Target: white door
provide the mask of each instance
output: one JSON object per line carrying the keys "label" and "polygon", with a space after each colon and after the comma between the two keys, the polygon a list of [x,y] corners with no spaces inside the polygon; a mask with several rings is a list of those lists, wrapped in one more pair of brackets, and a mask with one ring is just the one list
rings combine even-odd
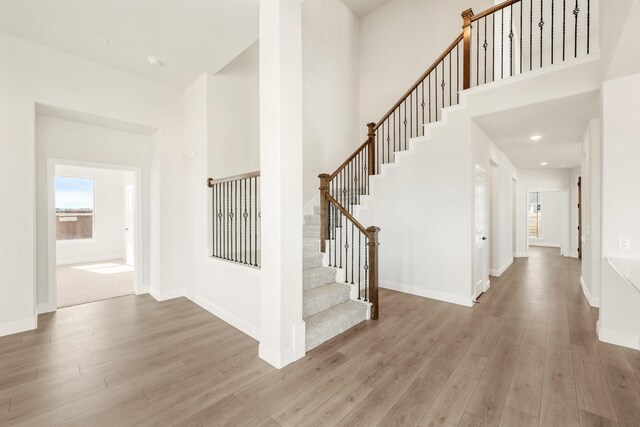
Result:
{"label": "white door", "polygon": [[487,196],[486,185],[486,174],[484,170],[476,165],[475,188],[475,241],[474,274],[474,297],[476,297],[486,290],[486,285],[488,281],[487,250],[487,238],[486,234],[487,214],[487,205],[486,200]]}
{"label": "white door", "polygon": [[134,205],[135,201],[134,186],[126,186],[125,195],[125,234],[126,256],[126,263],[131,266],[134,266],[134,223],[135,225]]}

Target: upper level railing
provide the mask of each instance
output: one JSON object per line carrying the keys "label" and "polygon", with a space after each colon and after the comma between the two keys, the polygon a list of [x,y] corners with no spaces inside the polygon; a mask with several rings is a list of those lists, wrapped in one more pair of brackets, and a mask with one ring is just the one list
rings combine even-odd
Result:
{"label": "upper level railing", "polygon": [[219,179],[208,178],[207,184],[211,191],[212,215],[211,256],[217,258],[259,268],[261,264],[260,241],[261,236],[260,189],[260,171]]}
{"label": "upper level railing", "polygon": [[[459,104],[460,91],[552,65],[570,59],[589,54],[591,50],[591,0],[508,0],[474,16],[472,8],[462,12],[462,31],[421,76],[383,116],[378,122],[367,124],[367,140],[332,173],[320,175],[321,235],[321,248],[323,252],[327,249],[327,240],[333,250],[334,263],[338,266],[346,265],[355,273],[356,267],[349,257],[349,240],[338,245],[335,239],[340,237],[346,223],[364,233],[365,228],[353,217],[353,206],[360,203],[361,196],[370,194],[369,176],[380,172],[382,165],[394,161],[395,153],[408,149],[408,139],[425,135],[425,125],[442,119],[442,109]],[[368,281],[377,285],[377,264],[375,278],[371,278],[372,270],[368,264]],[[376,314],[378,301],[376,296],[374,303]]]}

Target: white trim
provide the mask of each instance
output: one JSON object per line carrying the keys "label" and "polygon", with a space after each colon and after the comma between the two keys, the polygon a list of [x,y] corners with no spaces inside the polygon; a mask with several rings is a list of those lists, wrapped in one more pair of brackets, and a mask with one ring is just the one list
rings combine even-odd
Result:
{"label": "white trim", "polygon": [[37,314],[42,314],[46,313],[55,312],[57,309],[57,307],[48,302],[44,303],[37,304]]}
{"label": "white trim", "polygon": [[36,316],[28,318],[19,320],[5,323],[0,325],[0,337],[13,334],[22,332],[32,330],[37,328],[37,318]]}
{"label": "white trim", "polygon": [[470,296],[466,296],[444,292],[431,289],[420,288],[387,280],[379,280],[379,287],[428,298],[469,307],[473,307],[473,298]]}
{"label": "white trim", "polygon": [[529,256],[528,253],[529,252],[514,252],[513,257],[516,258],[527,258]]}
{"label": "white trim", "polygon": [[514,260],[512,256],[500,269],[490,269],[490,275],[495,277],[499,277],[512,265]]}
{"label": "white trim", "polygon": [[598,307],[600,306],[599,299],[598,297],[594,297],[586,285],[582,276],[580,278],[580,282],[582,289],[583,293],[585,296],[590,306],[594,307]]}
{"label": "white trim", "polygon": [[561,244],[553,243],[548,243],[536,241],[531,241],[530,239],[529,244],[529,246],[546,247],[557,248],[561,248],[562,246]]}
{"label": "white trim", "polygon": [[185,296],[191,301],[227,323],[233,327],[248,335],[254,339],[259,341],[260,337],[260,331],[259,327],[250,323],[238,316],[226,310],[212,302],[197,295],[192,291],[187,290]]}
{"label": "white trim", "polygon": [[84,263],[106,261],[124,259],[124,254],[120,253],[120,254],[105,255],[89,257],[79,258],[75,258],[62,260],[57,263],[58,266]]}
{"label": "white trim", "polygon": [[616,331],[600,327],[600,321],[598,320],[596,327],[597,333],[600,341],[625,347],[637,350],[640,350],[640,336],[623,332]]}
{"label": "white trim", "polygon": [[569,257],[578,259],[579,257],[578,252],[571,252],[566,256]]}
{"label": "white trim", "polygon": [[286,366],[295,360],[293,356],[294,352],[293,347],[284,352],[280,353],[276,351],[272,350],[268,348],[261,342],[259,345],[259,357],[271,365],[278,369],[280,369]]}
{"label": "white trim", "polygon": [[165,301],[185,296],[186,292],[185,288],[173,289],[174,290],[163,291],[150,287],[148,293],[155,299],[159,302]]}

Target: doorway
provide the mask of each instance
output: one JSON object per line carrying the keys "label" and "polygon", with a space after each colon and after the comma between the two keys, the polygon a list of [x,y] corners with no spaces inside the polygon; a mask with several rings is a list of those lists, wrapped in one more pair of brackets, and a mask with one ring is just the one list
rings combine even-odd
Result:
{"label": "doorway", "polygon": [[56,160],[50,159],[48,171],[49,191],[49,215],[50,261],[49,265],[50,301],[54,301],[56,309],[71,306],[138,293],[140,272],[136,261],[139,257],[139,198],[136,191],[140,172],[132,168]]}
{"label": "doorway", "polygon": [[563,189],[527,189],[527,198],[526,223],[528,248],[532,246],[538,246],[552,248],[558,248],[560,255],[568,256],[569,252],[569,200],[568,191]]}
{"label": "doorway", "polygon": [[474,299],[487,290],[488,280],[487,222],[487,182],[486,171],[478,165],[476,165],[475,174],[475,213],[474,236],[474,284],[473,295]]}

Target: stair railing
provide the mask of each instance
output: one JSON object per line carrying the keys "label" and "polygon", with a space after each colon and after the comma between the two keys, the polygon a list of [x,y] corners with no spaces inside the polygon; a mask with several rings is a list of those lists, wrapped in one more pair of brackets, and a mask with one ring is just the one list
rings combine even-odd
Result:
{"label": "stair railing", "polygon": [[[442,119],[442,109],[459,104],[459,91],[492,82],[590,53],[591,0],[508,0],[474,16],[472,8],[462,12],[462,31],[436,60],[378,122],[367,124],[367,140],[331,174],[320,174],[321,251],[333,248],[333,266],[348,265],[354,273],[355,266],[347,262],[348,251],[335,241],[343,227],[351,225],[364,234],[375,226],[365,229],[353,216],[353,206],[360,203],[361,196],[370,194],[369,177],[381,171],[381,165],[394,161],[395,152],[407,150],[409,138],[425,136],[425,125]],[[378,313],[377,288],[377,261],[374,268],[369,262],[367,278],[370,287],[373,282],[376,286],[375,301],[371,290],[368,296]],[[377,260],[377,234],[375,240],[369,235],[369,243],[375,241],[375,256]]]}
{"label": "stair railing", "polygon": [[218,179],[209,178],[206,183],[211,190],[212,221],[211,250],[211,257],[259,268],[261,264],[260,241],[261,232],[260,189],[260,171]]}

